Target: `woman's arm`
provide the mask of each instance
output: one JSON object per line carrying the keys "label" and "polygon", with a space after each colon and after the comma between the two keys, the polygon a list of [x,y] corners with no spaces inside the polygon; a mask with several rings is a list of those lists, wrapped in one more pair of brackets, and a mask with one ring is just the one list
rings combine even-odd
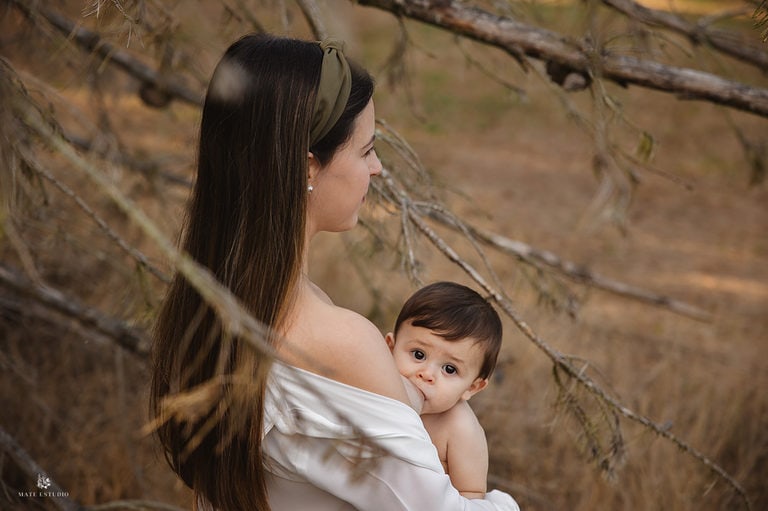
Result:
{"label": "woman's arm", "polygon": [[[471,500],[464,497],[454,488],[446,474],[390,456],[352,461],[338,452],[336,439],[299,438],[295,435],[285,436],[273,431],[268,438],[275,456],[270,462],[278,464],[295,478],[297,476],[313,486],[330,494],[360,511],[519,511],[517,504],[510,496],[497,490],[487,493],[483,500]],[[289,495],[272,495],[283,504],[286,511],[292,507],[291,498],[306,500],[306,495]],[[298,466],[290,462],[299,459]],[[273,511],[284,511],[281,507]]]}

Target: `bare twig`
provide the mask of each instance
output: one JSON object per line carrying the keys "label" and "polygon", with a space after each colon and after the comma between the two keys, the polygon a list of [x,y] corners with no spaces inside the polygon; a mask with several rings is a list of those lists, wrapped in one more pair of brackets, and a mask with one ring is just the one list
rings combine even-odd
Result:
{"label": "bare twig", "polygon": [[501,85],[510,91],[516,94],[520,100],[525,101],[528,97],[527,92],[525,89],[514,84],[500,76],[497,71],[488,69],[485,65],[472,55],[472,52],[467,50],[462,44],[462,39],[456,36],[456,42],[457,46],[460,50],[469,64],[470,64],[491,80]]}
{"label": "bare twig", "polygon": [[469,227],[456,215],[441,205],[434,202],[419,201],[412,203],[412,206],[427,216],[435,214],[441,217],[454,226],[456,230],[462,234],[463,238],[467,240],[481,260],[485,269],[491,277],[495,285],[500,289],[503,287],[500,279],[484,250],[480,246],[477,239],[473,234]]}
{"label": "bare twig", "polygon": [[165,283],[170,283],[170,278],[154,265],[149,260],[141,251],[130,245],[124,240],[78,195],[44,168],[30,152],[23,148],[19,148],[21,154],[29,165],[33,170],[52,184],[64,194],[72,199],[85,214],[92,219],[105,234],[112,241],[144,268],[145,268],[159,280]]}
{"label": "bare twig", "polygon": [[116,151],[101,149],[93,141],[68,133],[64,133],[65,138],[75,146],[87,152],[91,152],[106,160],[116,164],[138,172],[150,179],[156,176],[170,183],[186,187],[191,189],[192,181],[188,178],[181,175],[166,171],[161,169],[161,162],[157,160],[141,159],[131,155],[123,150]]}
{"label": "bare twig", "polygon": [[301,10],[313,34],[318,40],[322,40],[328,37],[328,32],[322,19],[320,11],[317,4],[314,0],[295,0]]}
{"label": "bare twig", "polygon": [[[500,235],[473,227],[467,226],[476,238],[486,244],[506,253],[535,264],[542,264],[577,282],[621,296],[664,308],[679,314],[703,321],[711,321],[711,314],[693,305],[631,285],[605,277],[585,266],[560,258],[555,254],[545,250],[541,250],[519,241],[510,239]],[[431,217],[448,226],[453,226],[438,215],[430,214]]]}
{"label": "bare twig", "polygon": [[117,66],[161,94],[167,95],[193,105],[201,106],[203,97],[202,92],[189,89],[178,75],[158,72],[142,62],[127,52],[116,47],[103,39],[98,33],[85,28],[59,13],[30,0],[11,0],[12,4],[19,8],[29,19],[36,20],[39,13],[49,24],[74,41],[85,50],[94,53],[103,59]]}
{"label": "bare twig", "polygon": [[683,35],[694,44],[705,44],[727,55],[752,65],[763,71],[768,70],[768,53],[764,48],[729,31],[713,29],[709,27],[716,19],[747,13],[744,6],[735,12],[731,10],[716,17],[706,17],[701,19],[696,23],[692,23],[673,13],[646,7],[631,0],[602,0],[602,3],[622,13],[631,19],[644,24],[661,27]]}
{"label": "bare twig", "polygon": [[171,183],[191,187],[192,183],[187,177],[163,170],[162,166],[168,162],[158,159],[145,159],[130,154],[122,147],[117,143],[112,143],[105,135],[102,129],[90,121],[82,111],[60,94],[58,90],[33,74],[16,69],[18,74],[29,88],[41,90],[48,101],[55,99],[56,105],[61,104],[87,131],[95,133],[94,138],[90,140],[67,131],[63,131],[63,135],[70,143],[86,152],[90,152],[113,163],[141,173],[150,180],[157,177]]}
{"label": "bare twig", "polygon": [[236,0],[237,8],[230,6],[226,0],[220,0],[226,11],[231,15],[235,17],[242,22],[243,20],[247,21],[253,31],[260,33],[266,33],[267,31],[263,24],[255,16],[251,7],[246,5],[242,0]]}
{"label": "bare twig", "polygon": [[12,218],[9,216],[2,219],[2,223],[0,223],[0,227],[5,238],[16,253],[22,265],[28,273],[34,280],[39,281],[40,277],[33,255],[23,238],[18,231]]}
{"label": "bare twig", "polygon": [[760,30],[761,36],[763,43],[768,42],[768,0],[762,0],[759,5],[757,5],[751,17],[754,21],[755,28]]}
{"label": "bare twig", "polygon": [[22,296],[33,300],[48,309],[76,321],[85,327],[105,336],[133,354],[143,358],[147,357],[149,350],[149,340],[145,333],[138,329],[128,325],[121,320],[107,316],[103,312],[83,304],[73,296],[67,295],[58,290],[42,284],[35,283],[25,278],[18,272],[4,265],[0,265],[0,286],[4,287],[12,292],[11,296]]}

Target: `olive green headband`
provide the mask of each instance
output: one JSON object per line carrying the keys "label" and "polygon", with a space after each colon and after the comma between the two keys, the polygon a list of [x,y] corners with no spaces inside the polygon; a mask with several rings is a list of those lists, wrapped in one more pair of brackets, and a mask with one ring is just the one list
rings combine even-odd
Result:
{"label": "olive green headband", "polygon": [[325,39],[319,43],[323,53],[323,57],[319,84],[316,97],[310,133],[310,147],[320,141],[331,129],[336,123],[345,109],[351,90],[351,77],[349,65],[343,53],[344,47],[344,42],[336,39]]}

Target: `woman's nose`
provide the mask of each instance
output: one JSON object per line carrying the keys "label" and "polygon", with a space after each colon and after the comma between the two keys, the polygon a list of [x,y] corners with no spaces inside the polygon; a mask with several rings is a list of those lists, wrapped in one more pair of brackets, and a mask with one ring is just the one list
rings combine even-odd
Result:
{"label": "woman's nose", "polygon": [[382,165],[380,160],[379,159],[377,154],[374,155],[374,160],[370,168],[370,175],[372,176],[376,176],[381,174],[382,169]]}

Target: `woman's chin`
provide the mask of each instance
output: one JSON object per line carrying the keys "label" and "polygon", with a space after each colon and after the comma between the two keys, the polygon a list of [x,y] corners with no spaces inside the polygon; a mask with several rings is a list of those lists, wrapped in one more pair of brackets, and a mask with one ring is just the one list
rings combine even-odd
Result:
{"label": "woman's chin", "polygon": [[358,221],[358,217],[356,214],[355,217],[348,222],[338,226],[337,228],[330,232],[337,232],[337,233],[350,231],[351,230],[357,225]]}
{"label": "woman's chin", "polygon": [[317,232],[340,233],[350,231],[357,225],[360,213],[356,212],[346,219],[336,219],[332,221],[321,222],[318,228]]}

